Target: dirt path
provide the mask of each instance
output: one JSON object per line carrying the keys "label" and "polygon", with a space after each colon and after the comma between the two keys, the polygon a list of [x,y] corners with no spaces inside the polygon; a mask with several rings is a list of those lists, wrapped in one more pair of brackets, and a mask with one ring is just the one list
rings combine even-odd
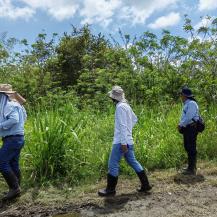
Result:
{"label": "dirt path", "polygon": [[[151,180],[154,185],[153,191],[149,194],[143,194],[135,192],[135,188],[138,184],[138,180],[136,179],[129,180],[124,177],[120,177],[117,189],[117,194],[115,197],[103,198],[98,197],[96,193],[98,188],[104,187],[104,182],[98,183],[86,192],[85,190],[74,198],[73,199],[68,193],[64,200],[62,199],[56,199],[56,201],[47,202],[47,206],[43,201],[43,196],[38,196],[40,200],[34,195],[35,199],[27,200],[24,195],[13,204],[4,204],[0,211],[0,217],[19,217],[17,216],[28,217],[33,216],[37,217],[54,216],[58,215],[62,217],[97,216],[120,217],[136,217],[140,216],[145,217],[206,217],[217,217],[217,167],[210,168],[205,166],[200,170],[198,176],[188,176],[176,175],[175,171],[154,172],[151,176]],[[55,191],[50,195],[50,197],[55,197]]]}

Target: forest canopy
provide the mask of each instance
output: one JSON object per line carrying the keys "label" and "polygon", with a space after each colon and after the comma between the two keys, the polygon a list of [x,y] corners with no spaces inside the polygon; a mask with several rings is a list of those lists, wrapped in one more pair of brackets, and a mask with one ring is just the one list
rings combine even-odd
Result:
{"label": "forest canopy", "polygon": [[[163,30],[160,37],[146,30],[141,36],[136,38],[120,31],[120,37],[121,41],[119,43],[112,38],[108,39],[102,34],[95,35],[91,32],[90,27],[86,25],[81,28],[72,27],[72,31],[61,36],[55,33],[49,39],[45,32],[39,33],[34,43],[30,44],[26,39],[20,40],[13,38],[7,38],[7,33],[2,33],[0,37],[0,77],[1,83],[10,83],[27,98],[30,104],[34,105],[42,102],[46,100],[51,102],[57,98],[71,98],[81,105],[87,105],[102,106],[107,92],[115,84],[122,86],[131,102],[138,104],[152,105],[160,101],[170,103],[178,100],[178,91],[182,86],[187,85],[192,88],[194,92],[207,105],[216,102],[217,98],[217,19],[212,19],[211,26],[202,26],[198,29],[194,29],[188,16],[185,16],[185,22],[182,30],[188,33],[188,38],[172,35],[168,30]],[[22,48],[18,51],[14,48],[18,46]]]}

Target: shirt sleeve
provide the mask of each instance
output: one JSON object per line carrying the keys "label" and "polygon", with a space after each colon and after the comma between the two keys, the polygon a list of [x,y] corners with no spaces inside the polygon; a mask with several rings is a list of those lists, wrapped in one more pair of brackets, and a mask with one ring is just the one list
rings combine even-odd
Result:
{"label": "shirt sleeve", "polygon": [[121,144],[127,144],[127,113],[125,109],[121,107],[120,106],[117,110],[117,116],[118,122],[120,126],[120,134]]}
{"label": "shirt sleeve", "polygon": [[0,123],[0,129],[6,130],[10,129],[13,125],[19,122],[19,114],[17,108],[14,108],[6,118],[6,120]]}
{"label": "shirt sleeve", "polygon": [[183,113],[180,121],[179,126],[184,127],[185,127],[192,122],[192,119],[196,116],[197,112],[197,105],[194,103],[188,103],[186,107],[186,108],[183,109]]}

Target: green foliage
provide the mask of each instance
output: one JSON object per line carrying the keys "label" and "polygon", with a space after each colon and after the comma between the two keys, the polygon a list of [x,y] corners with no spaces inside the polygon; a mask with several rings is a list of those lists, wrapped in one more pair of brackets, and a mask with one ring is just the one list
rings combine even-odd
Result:
{"label": "green foliage", "polygon": [[[72,31],[61,36],[54,33],[50,39],[44,31],[37,36],[34,43],[30,44],[26,39],[19,41],[14,38],[8,38],[6,33],[0,34],[0,83],[11,83],[28,101],[27,107],[30,117],[26,127],[27,135],[27,141],[23,157],[22,165],[25,170],[27,180],[37,180],[41,181],[65,177],[66,181],[73,184],[77,184],[88,177],[94,180],[105,174],[113,133],[113,115],[114,109],[109,106],[109,99],[106,95],[113,85],[121,85],[125,91],[128,101],[135,106],[140,120],[135,130],[136,153],[140,161],[149,168],[159,168],[178,167],[183,163],[185,154],[182,147],[182,138],[176,131],[176,125],[178,121],[178,114],[181,108],[177,104],[179,88],[187,84],[193,91],[203,108],[202,113],[206,119],[207,130],[199,136],[199,156],[204,159],[211,159],[215,158],[217,151],[215,143],[216,139],[216,132],[217,72],[217,18],[206,17],[211,21],[209,26],[202,26],[198,29],[194,29],[190,20],[186,14],[183,28],[186,33],[190,35],[189,39],[174,35],[164,29],[160,37],[150,32],[145,32],[138,38],[119,32],[123,45],[113,39],[112,43],[101,34],[94,35],[88,26],[84,26],[79,29],[72,26]],[[129,175],[129,167],[123,166],[123,172]],[[19,52],[14,49],[15,45],[20,47]]]}
{"label": "green foliage", "polygon": [[[37,111],[30,120],[27,126],[26,141],[26,146],[24,152],[24,158],[23,165],[26,169],[27,177],[31,177],[30,180],[43,182],[57,178],[66,177],[66,181],[75,184],[89,176],[101,175],[100,171],[104,170],[106,166],[108,158],[108,151],[103,152],[101,151],[110,149],[108,143],[111,139],[112,133],[112,125],[108,124],[111,122],[111,116],[107,117],[99,114],[94,115],[89,112],[81,111],[68,101],[63,107],[58,107],[48,111]],[[110,138],[108,141],[108,134],[110,130]]]}
{"label": "green foliage", "polygon": [[[114,118],[114,107],[111,107],[103,113],[98,110],[80,110],[76,108],[74,104],[68,101],[62,108],[58,106],[50,110],[46,110],[42,109],[36,113],[29,112],[31,115],[26,127],[26,144],[22,156],[22,167],[25,168],[25,175],[28,182],[37,180],[41,183],[57,179],[61,179],[73,185],[88,181],[94,181],[98,179],[107,172],[107,166],[110,150],[112,145]],[[181,112],[182,105],[169,105],[159,104],[159,106],[151,109],[143,106],[139,106],[135,107],[135,111],[139,119],[139,121],[134,130],[134,134],[135,150],[137,158],[143,165],[149,169],[174,167],[178,168],[188,159],[184,150],[182,135],[178,133],[176,128]],[[216,106],[212,106],[207,110],[202,108],[202,114],[206,121],[207,128],[203,133],[198,136],[198,154],[200,159],[210,159],[212,160],[216,158],[217,148],[215,144],[217,137],[216,131],[217,123],[217,111]],[[134,174],[131,168],[125,164],[121,164],[121,174]]]}
{"label": "green foliage", "polygon": [[63,120],[56,115],[51,111],[42,115],[39,111],[33,121],[33,127],[32,131],[31,142],[35,146],[29,146],[29,153],[32,158],[31,161],[33,165],[32,165],[34,169],[31,174],[34,179],[38,178],[44,180],[42,179],[47,179],[56,178],[61,175],[66,175],[66,170],[64,165],[65,147],[65,143],[67,142],[66,129],[66,125]]}
{"label": "green foliage", "polygon": [[[29,101],[32,106],[38,103],[38,99],[55,92],[55,89],[70,90],[80,98],[79,103],[80,108],[90,106],[104,109],[104,105],[106,100],[106,94],[113,85],[119,85],[123,87],[130,101],[137,104],[155,105],[159,101],[164,101],[169,102],[176,101],[180,87],[187,85],[191,87],[196,94],[197,92],[207,105],[216,102],[217,98],[217,55],[217,29],[216,20],[208,16],[206,18],[211,21],[209,26],[202,26],[196,31],[192,25],[191,21],[186,14],[183,30],[190,34],[190,39],[188,40],[179,36],[172,35],[169,31],[163,29],[161,38],[150,32],[145,32],[138,38],[133,38],[127,34],[123,34],[120,30],[120,37],[123,43],[123,46],[113,39],[114,45],[101,34],[96,35],[92,34],[88,26],[84,26],[80,29],[72,26],[72,33],[66,33],[57,39],[55,32],[49,40],[45,32],[40,33],[33,44],[29,45],[26,39],[19,41],[13,38],[7,39],[6,34],[3,34],[0,41],[0,59],[1,63],[0,76],[1,82],[5,82],[12,83]],[[13,52],[13,48],[18,42],[24,49],[20,52]]]}
{"label": "green foliage", "polygon": [[[109,44],[101,34],[96,36],[91,33],[87,25],[80,29],[73,27],[72,33],[70,34],[65,33],[63,37],[61,38],[59,43],[56,48],[56,61],[55,68],[52,64],[51,68],[53,75],[56,80],[60,81],[62,86],[65,87],[69,85],[76,85],[79,78],[82,73],[82,71],[86,66],[90,71],[94,66],[94,68],[98,67],[103,64],[103,60],[101,56],[104,51],[109,45]],[[55,72],[58,71],[58,74]]]}

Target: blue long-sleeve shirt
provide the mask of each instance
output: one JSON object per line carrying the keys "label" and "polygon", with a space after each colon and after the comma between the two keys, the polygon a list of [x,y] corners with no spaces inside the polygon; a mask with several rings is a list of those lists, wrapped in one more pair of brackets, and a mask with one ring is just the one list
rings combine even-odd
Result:
{"label": "blue long-sleeve shirt", "polygon": [[137,121],[137,118],[135,114],[131,108],[130,105],[124,102],[120,102],[116,104],[115,121],[115,126],[114,133],[113,144],[120,144],[118,143],[124,144],[133,145],[133,143],[132,130]]}
{"label": "blue long-sleeve shirt", "polygon": [[8,102],[4,109],[4,116],[5,116],[4,120],[1,120],[0,125],[0,137],[3,137],[13,135],[24,135],[24,124],[27,116],[24,107],[19,104],[20,103],[9,101],[11,102]]}
{"label": "blue long-sleeve shirt", "polygon": [[193,120],[192,119],[196,120],[195,121],[199,119],[199,109],[197,103],[195,101],[187,99],[184,103],[182,114],[179,124],[180,127],[185,127],[189,124],[193,123]]}

